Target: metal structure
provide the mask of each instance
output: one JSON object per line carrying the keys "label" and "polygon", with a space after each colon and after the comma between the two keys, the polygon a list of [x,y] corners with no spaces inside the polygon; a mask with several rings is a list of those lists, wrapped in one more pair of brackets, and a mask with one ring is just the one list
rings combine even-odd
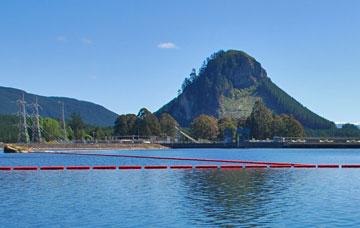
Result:
{"label": "metal structure", "polygon": [[65,117],[65,113],[64,102],[60,101],[59,102],[61,105],[61,125],[63,133],[63,139],[64,141],[68,141],[66,126]]}
{"label": "metal structure", "polygon": [[42,141],[40,126],[40,120],[39,109],[40,105],[38,103],[38,99],[36,96],[35,103],[32,104],[33,109],[32,122],[32,141],[35,143],[41,143]]}
{"label": "metal structure", "polygon": [[178,132],[186,138],[190,140],[191,142],[195,143],[199,143],[198,140],[195,139],[190,136],[184,132],[178,127],[177,126],[175,127]]}
{"label": "metal structure", "polygon": [[20,143],[24,143],[28,144],[30,141],[30,139],[28,133],[27,117],[26,110],[26,104],[24,96],[24,93],[23,93],[21,98],[17,100],[17,104],[19,109],[18,113],[19,119],[19,127],[18,142]]}

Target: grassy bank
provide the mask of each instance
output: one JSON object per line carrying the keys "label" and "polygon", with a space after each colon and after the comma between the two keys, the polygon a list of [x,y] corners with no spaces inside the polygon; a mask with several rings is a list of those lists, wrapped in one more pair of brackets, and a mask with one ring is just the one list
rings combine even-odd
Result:
{"label": "grassy bank", "polygon": [[136,150],[157,149],[166,149],[167,147],[157,144],[107,144],[103,143],[83,144],[49,144],[41,143],[43,144],[38,144],[20,145],[22,146],[26,146],[30,147],[34,151],[47,151],[68,150]]}

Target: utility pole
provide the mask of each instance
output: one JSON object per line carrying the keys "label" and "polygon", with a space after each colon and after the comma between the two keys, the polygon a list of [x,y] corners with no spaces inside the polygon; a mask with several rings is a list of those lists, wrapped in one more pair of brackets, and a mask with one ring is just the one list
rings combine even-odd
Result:
{"label": "utility pole", "polygon": [[32,118],[32,138],[33,142],[37,143],[41,143],[42,141],[40,127],[40,122],[39,117],[40,117],[39,113],[39,109],[40,105],[38,104],[38,100],[37,96],[34,105],[33,103],[33,108],[34,112]]}
{"label": "utility pole", "polygon": [[61,105],[61,124],[63,132],[64,141],[68,141],[67,133],[66,128],[65,117],[65,113],[64,102],[60,101],[59,102]]}
{"label": "utility pole", "polygon": [[24,143],[28,144],[30,140],[29,139],[27,122],[26,107],[26,103],[24,97],[24,93],[23,93],[21,98],[17,100],[17,103],[19,110],[18,114],[19,118],[19,127],[18,142],[20,143]]}

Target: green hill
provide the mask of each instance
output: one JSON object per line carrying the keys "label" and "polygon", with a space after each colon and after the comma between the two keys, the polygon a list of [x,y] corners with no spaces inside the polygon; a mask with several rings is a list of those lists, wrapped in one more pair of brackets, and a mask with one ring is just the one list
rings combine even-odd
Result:
{"label": "green hill", "polygon": [[99,105],[90,102],[77,100],[76,99],[61,97],[50,97],[40,96],[28,93],[24,91],[17,89],[5,87],[0,87],[0,115],[12,115],[18,113],[17,101],[24,93],[25,101],[28,103],[27,110],[30,114],[32,110],[29,104],[34,103],[37,96],[39,105],[41,106],[40,111],[40,115],[44,117],[49,117],[59,119],[61,115],[61,107],[60,102],[64,102],[65,112],[65,118],[67,118],[73,113],[79,113],[84,121],[88,124],[92,125],[101,126],[112,126],[114,122],[117,117],[117,114]]}
{"label": "green hill", "polygon": [[316,114],[305,107],[272,82],[266,72],[256,60],[244,52],[233,50],[227,51],[220,51],[214,54],[206,61],[197,74],[193,73],[184,82],[181,93],[174,99],[157,111],[158,115],[165,112],[169,113],[183,126],[188,126],[193,119],[201,114],[205,114],[214,116],[218,118],[227,117],[232,117],[240,119],[244,119],[249,116],[256,101],[261,99],[268,108],[272,110],[274,114],[285,114],[292,115],[304,125],[304,127],[311,129],[326,129],[335,127],[334,123]]}

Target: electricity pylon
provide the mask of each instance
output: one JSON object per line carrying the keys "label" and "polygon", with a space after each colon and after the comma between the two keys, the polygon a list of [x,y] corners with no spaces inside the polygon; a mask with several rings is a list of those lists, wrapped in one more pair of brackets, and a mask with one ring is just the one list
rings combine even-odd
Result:
{"label": "electricity pylon", "polygon": [[17,104],[19,109],[18,115],[19,117],[19,127],[18,142],[20,143],[24,143],[28,144],[30,140],[29,138],[28,131],[27,121],[26,108],[26,103],[24,97],[24,93],[23,93],[21,98],[17,100]]}
{"label": "electricity pylon", "polygon": [[64,102],[60,101],[59,102],[61,105],[61,126],[62,128],[64,141],[68,141],[67,134],[65,119],[65,113]]}
{"label": "electricity pylon", "polygon": [[39,113],[39,109],[40,105],[38,103],[38,98],[36,97],[35,103],[32,104],[33,108],[32,125],[32,138],[33,142],[37,143],[41,143],[42,141],[40,127],[40,122],[39,117],[40,117]]}

